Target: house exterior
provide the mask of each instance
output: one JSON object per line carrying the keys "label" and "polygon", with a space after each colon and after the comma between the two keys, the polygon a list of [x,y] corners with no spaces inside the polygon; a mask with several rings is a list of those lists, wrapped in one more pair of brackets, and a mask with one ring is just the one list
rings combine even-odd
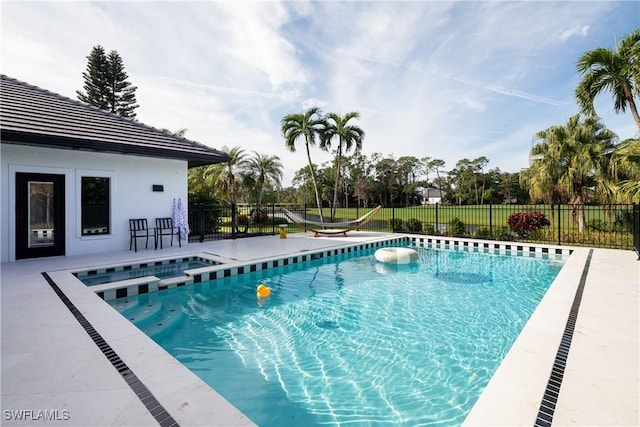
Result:
{"label": "house exterior", "polygon": [[416,187],[416,192],[421,196],[422,200],[421,204],[423,205],[441,203],[446,193],[441,190],[430,188]]}
{"label": "house exterior", "polygon": [[202,144],[168,134],[156,129],[11,78],[1,74],[0,79],[0,250],[2,263],[27,258],[87,254],[130,249],[129,218],[147,218],[151,227],[155,217],[171,217],[174,199],[182,199],[187,204],[187,168],[229,161],[226,154]]}

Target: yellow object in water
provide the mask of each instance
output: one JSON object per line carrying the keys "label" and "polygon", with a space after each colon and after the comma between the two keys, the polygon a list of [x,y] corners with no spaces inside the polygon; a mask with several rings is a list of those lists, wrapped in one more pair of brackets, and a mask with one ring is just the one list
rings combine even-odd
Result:
{"label": "yellow object in water", "polygon": [[260,298],[268,297],[270,295],[271,289],[263,284],[259,284],[257,288],[257,297]]}

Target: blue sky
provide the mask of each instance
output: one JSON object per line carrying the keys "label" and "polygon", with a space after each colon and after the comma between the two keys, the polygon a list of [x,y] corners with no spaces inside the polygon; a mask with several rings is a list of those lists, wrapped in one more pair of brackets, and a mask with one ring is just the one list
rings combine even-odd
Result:
{"label": "blue sky", "polygon": [[[574,66],[581,53],[597,47],[613,47],[615,42],[640,26],[640,2],[634,1],[610,2],[500,1],[496,2],[402,1],[174,2],[24,2],[1,1],[1,73],[75,99],[75,91],[82,88],[87,56],[95,44],[120,53],[131,83],[137,86],[138,121],[160,128],[187,129],[186,137],[216,148],[240,146],[249,151],[278,155],[285,166],[284,186],[290,185],[294,172],[307,164],[301,140],[297,153],[287,152],[279,129],[282,116],[316,105],[326,112],[360,111],[359,125],[366,133],[362,152],[444,159],[448,170],[461,158],[488,157],[490,167],[513,173],[528,165],[528,153],[536,132],[564,122],[578,111],[573,94],[579,78]],[[609,93],[597,98],[596,110],[606,125],[624,139],[638,135],[631,114],[614,114]],[[319,164],[330,160],[332,155],[313,148],[312,160]]]}

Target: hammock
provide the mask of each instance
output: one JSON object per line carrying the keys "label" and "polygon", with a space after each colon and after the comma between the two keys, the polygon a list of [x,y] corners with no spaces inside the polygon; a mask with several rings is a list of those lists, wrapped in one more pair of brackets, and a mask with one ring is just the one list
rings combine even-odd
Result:
{"label": "hammock", "polygon": [[316,237],[320,234],[330,235],[341,234],[346,237],[347,232],[360,228],[372,219],[380,210],[383,206],[379,206],[365,214],[356,220],[336,222],[324,222],[308,220],[284,208],[279,209],[284,215],[284,216],[292,222],[296,224],[304,226],[308,230],[314,232],[314,237]]}

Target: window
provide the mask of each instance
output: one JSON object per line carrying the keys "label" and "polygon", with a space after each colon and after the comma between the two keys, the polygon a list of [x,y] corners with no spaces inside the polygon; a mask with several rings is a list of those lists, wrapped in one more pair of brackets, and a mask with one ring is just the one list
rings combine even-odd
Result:
{"label": "window", "polygon": [[96,177],[81,177],[81,207],[82,211],[81,215],[82,221],[81,227],[83,236],[90,235],[102,235],[110,233],[110,178]]}

